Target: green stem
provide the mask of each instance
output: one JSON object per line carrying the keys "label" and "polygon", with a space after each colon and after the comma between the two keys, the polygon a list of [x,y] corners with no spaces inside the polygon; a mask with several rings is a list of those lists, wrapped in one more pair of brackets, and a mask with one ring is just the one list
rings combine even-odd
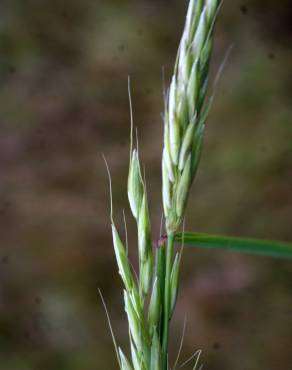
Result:
{"label": "green stem", "polygon": [[165,279],[164,302],[164,306],[163,321],[164,319],[163,330],[162,352],[163,358],[163,370],[167,370],[168,366],[168,348],[169,334],[170,312],[170,279],[171,275],[172,259],[174,244],[174,240],[175,234],[169,231],[167,241],[166,258]]}
{"label": "green stem", "polygon": [[166,242],[164,241],[158,246],[157,255],[157,267],[156,265],[157,272],[157,276],[160,286],[160,292],[161,312],[161,316],[159,328],[159,336],[161,345],[162,347],[163,319],[163,314],[164,316],[163,307],[164,296],[165,276],[165,268],[166,248]]}

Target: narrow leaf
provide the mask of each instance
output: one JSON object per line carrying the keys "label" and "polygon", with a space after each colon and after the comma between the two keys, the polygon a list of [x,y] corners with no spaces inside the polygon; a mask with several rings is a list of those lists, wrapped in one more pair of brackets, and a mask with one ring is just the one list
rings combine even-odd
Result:
{"label": "narrow leaf", "polygon": [[236,252],[247,253],[258,255],[283,258],[292,259],[292,244],[286,242],[252,239],[248,239],[236,237],[211,235],[200,233],[184,232],[186,233],[177,233],[175,238],[176,242],[184,241],[185,246],[216,249],[223,249]]}

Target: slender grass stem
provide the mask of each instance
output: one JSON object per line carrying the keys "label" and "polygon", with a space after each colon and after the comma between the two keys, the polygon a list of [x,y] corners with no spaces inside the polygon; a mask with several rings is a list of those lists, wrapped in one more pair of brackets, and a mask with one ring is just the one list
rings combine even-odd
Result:
{"label": "slender grass stem", "polygon": [[170,282],[172,263],[172,259],[174,246],[174,242],[175,234],[169,231],[167,241],[166,257],[165,278],[164,301],[163,320],[164,320],[163,329],[162,353],[163,359],[163,370],[168,370],[168,348],[169,334],[170,312]]}
{"label": "slender grass stem", "polygon": [[160,286],[160,295],[161,313],[159,326],[158,330],[160,341],[161,348],[162,348],[163,332],[163,327],[164,319],[163,321],[164,313],[163,305],[165,286],[165,276],[166,254],[166,240],[158,241],[157,260],[156,264],[157,262],[156,270],[157,276]]}

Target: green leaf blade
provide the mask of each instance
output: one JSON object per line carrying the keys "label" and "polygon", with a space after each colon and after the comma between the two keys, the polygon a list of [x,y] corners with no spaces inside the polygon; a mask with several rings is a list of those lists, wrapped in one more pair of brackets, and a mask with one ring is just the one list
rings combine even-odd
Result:
{"label": "green leaf blade", "polygon": [[292,259],[292,244],[285,242],[263,240],[226,236],[213,235],[201,233],[186,232],[184,233],[177,233],[175,237],[176,242],[184,243],[185,246],[195,247],[207,249],[222,249],[237,252],[265,256]]}

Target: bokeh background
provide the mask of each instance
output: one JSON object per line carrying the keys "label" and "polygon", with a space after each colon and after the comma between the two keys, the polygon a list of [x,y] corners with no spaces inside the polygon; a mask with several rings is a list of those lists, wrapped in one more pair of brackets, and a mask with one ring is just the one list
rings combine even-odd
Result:
{"label": "bokeh background", "polygon": [[[162,66],[169,82],[188,2],[179,0],[2,0],[0,6],[0,161],[1,165],[0,178],[0,368],[4,370],[78,370],[117,369],[106,319],[97,291],[102,289],[118,341],[127,351],[127,329],[122,300],[121,284],[115,263],[109,227],[109,188],[102,153],[106,156],[112,173],[115,219],[123,233],[122,212],[124,208],[128,223],[131,259],[136,260],[136,234],[127,203],[126,191],[129,145],[129,114],[126,77],[131,76],[135,124],[138,128],[140,150],[146,170],[153,226],[153,239],[158,239],[161,213],[160,188],[160,161],[162,141]],[[212,71],[213,77],[230,45],[233,49],[218,87],[216,99],[208,124],[202,161],[189,203],[186,228],[206,232],[292,241],[292,99],[292,9],[290,0],[225,0],[218,21]],[[182,270],[180,295],[171,335],[171,359],[176,356],[185,316],[187,323],[182,360],[202,348],[202,362],[207,370],[259,370],[292,369],[292,263],[287,261],[200,249],[185,251]]]}

